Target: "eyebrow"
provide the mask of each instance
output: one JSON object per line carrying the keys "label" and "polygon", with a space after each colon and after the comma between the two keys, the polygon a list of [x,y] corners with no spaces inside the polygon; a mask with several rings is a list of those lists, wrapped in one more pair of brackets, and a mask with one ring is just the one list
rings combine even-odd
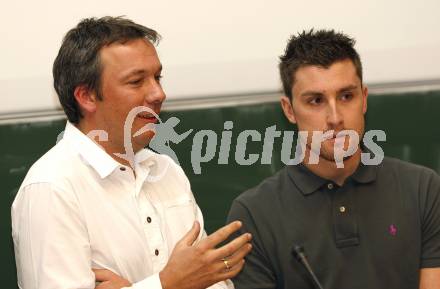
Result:
{"label": "eyebrow", "polygon": [[[131,77],[137,75],[143,75],[147,73],[148,71],[144,69],[136,69],[129,72],[121,78],[123,79],[121,80],[126,80]],[[161,64],[155,73],[155,74],[159,73],[159,75],[162,71],[163,67]]]}
{"label": "eyebrow", "polygon": [[355,90],[359,87],[356,85],[349,85],[347,86],[342,88],[338,91],[339,93],[349,91]]}
{"label": "eyebrow", "polygon": [[300,94],[302,95],[299,96],[322,96],[323,94],[323,92],[319,91],[312,91],[308,90],[310,91],[306,91]]}
{"label": "eyebrow", "polygon": [[[321,91],[320,91],[309,90],[304,92],[299,96],[321,96],[325,94]],[[338,93],[350,91],[355,90],[359,87],[356,85],[348,85],[338,90]]]}

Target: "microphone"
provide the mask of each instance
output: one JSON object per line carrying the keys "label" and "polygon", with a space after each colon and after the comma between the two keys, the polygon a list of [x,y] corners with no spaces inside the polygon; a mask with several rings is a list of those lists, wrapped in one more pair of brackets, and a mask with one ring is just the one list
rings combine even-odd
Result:
{"label": "microphone", "polygon": [[323,288],[313,271],[306,257],[305,252],[303,247],[298,245],[294,245],[292,251],[292,253],[297,260],[303,265],[309,275],[310,276],[315,288],[318,289],[323,289]]}

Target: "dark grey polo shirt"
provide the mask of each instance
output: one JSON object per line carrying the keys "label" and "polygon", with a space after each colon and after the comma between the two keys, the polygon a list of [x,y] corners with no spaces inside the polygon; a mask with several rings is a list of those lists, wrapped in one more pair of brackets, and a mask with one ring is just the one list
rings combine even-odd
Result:
{"label": "dark grey polo shirt", "polygon": [[292,248],[295,244],[303,246],[312,268],[325,289],[417,289],[419,281],[419,269],[427,267],[440,267],[440,177],[432,170],[386,157],[381,165],[375,166],[365,166],[361,164],[353,175],[346,180],[345,184],[341,187],[312,173],[303,165],[286,167],[254,188],[245,192],[234,200],[227,221],[240,220],[245,224],[240,232],[250,232],[253,236],[253,249],[246,259],[246,264],[243,270],[233,281],[237,289],[279,288],[298,289],[314,288],[304,268],[292,255]]}

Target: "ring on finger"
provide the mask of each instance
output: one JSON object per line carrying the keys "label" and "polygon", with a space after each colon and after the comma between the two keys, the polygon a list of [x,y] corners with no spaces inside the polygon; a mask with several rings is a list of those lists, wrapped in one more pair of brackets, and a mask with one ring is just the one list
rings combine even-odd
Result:
{"label": "ring on finger", "polygon": [[229,264],[228,260],[225,258],[222,259],[222,260],[224,264],[227,271],[228,271],[232,268],[231,267]]}

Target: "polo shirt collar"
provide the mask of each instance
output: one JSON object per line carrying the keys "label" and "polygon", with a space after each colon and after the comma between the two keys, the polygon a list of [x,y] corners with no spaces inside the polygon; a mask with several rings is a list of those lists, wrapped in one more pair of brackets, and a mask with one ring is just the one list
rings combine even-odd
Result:
{"label": "polo shirt collar", "polygon": [[[68,121],[64,132],[63,139],[71,143],[74,150],[76,150],[89,165],[98,173],[101,178],[105,178],[111,174],[114,170],[122,165],[110,156],[107,152]],[[135,164],[145,163],[148,167],[154,164],[153,157],[154,154],[149,150],[143,149],[135,155]]]}
{"label": "polo shirt collar", "polygon": [[313,173],[306,167],[302,163],[297,165],[292,166],[288,166],[287,169],[289,176],[301,192],[305,195],[310,195],[329,181],[318,176]]}
{"label": "polo shirt collar", "polygon": [[[299,189],[304,195],[309,195],[316,191],[320,188],[325,184],[330,181],[321,177],[320,177],[312,172],[302,163],[295,166],[288,166],[287,168],[288,174],[291,179]],[[361,162],[356,170],[347,180],[350,178],[359,183],[369,183],[375,181],[377,176],[377,166],[373,166],[365,165]]]}
{"label": "polo shirt collar", "polygon": [[369,183],[375,181],[377,176],[377,165],[364,165],[361,161],[359,165],[359,166],[351,177],[353,180],[359,183]]}

